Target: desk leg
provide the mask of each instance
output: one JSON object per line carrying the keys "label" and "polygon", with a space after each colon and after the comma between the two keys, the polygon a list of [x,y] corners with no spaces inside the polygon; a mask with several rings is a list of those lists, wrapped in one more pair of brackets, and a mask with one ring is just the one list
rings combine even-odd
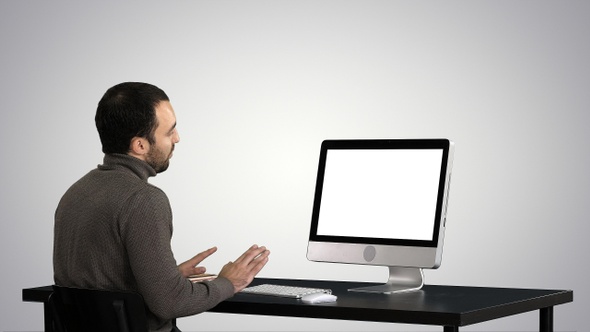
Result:
{"label": "desk leg", "polygon": [[553,306],[549,307],[543,308],[540,309],[540,332],[552,332],[554,331],[553,326]]}
{"label": "desk leg", "polygon": [[459,331],[459,327],[457,326],[444,326],[444,328],[443,332],[457,332]]}
{"label": "desk leg", "polygon": [[43,303],[44,313],[44,331],[47,332],[54,332],[53,321],[53,314],[49,303],[45,302]]}

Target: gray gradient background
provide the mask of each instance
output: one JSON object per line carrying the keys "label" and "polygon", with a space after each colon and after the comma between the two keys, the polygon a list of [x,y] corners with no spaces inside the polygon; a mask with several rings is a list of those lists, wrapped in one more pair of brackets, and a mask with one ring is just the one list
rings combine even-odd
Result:
{"label": "gray gradient background", "polygon": [[[386,269],[307,262],[305,256],[319,146],[324,138],[447,137],[457,142],[444,254],[441,269],[425,272],[427,283],[438,284],[574,289],[576,302],[555,308],[556,331],[586,331],[590,304],[588,262],[590,176],[589,133],[590,79],[590,1],[193,1],[146,3],[51,1],[0,1],[0,76],[2,119],[0,126],[2,231],[1,236],[0,331],[42,330],[42,305],[21,302],[21,288],[52,284],[52,217],[57,202],[69,185],[103,160],[93,120],[96,104],[108,87],[125,80],[149,81],[165,89],[176,109],[181,139],[169,170],[151,181],[169,193],[175,215],[174,250],[179,261],[215,244],[221,250],[205,264],[213,273],[254,242],[268,246],[273,253],[261,276],[380,281],[386,279]],[[207,313],[178,320],[185,331],[257,330],[414,331],[441,331],[434,327],[287,318],[250,317]],[[464,331],[530,331],[537,328],[537,312],[466,327]]]}

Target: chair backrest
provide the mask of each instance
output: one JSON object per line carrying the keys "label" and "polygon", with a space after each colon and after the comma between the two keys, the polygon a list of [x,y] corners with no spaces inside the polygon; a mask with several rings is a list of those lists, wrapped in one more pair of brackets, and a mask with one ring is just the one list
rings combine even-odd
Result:
{"label": "chair backrest", "polygon": [[80,331],[89,332],[102,332],[106,331],[119,332],[147,332],[148,328],[144,302],[140,294],[136,293],[72,288],[57,286],[53,286],[54,291],[49,300],[51,306],[52,306],[55,330],[59,332],[76,332]]}

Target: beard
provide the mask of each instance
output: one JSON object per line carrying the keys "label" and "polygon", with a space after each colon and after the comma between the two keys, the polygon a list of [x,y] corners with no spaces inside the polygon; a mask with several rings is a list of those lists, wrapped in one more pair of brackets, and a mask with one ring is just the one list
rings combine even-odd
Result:
{"label": "beard", "polygon": [[157,148],[151,149],[148,153],[146,157],[146,162],[158,173],[162,173],[168,169],[170,160],[174,146],[172,146],[169,153]]}

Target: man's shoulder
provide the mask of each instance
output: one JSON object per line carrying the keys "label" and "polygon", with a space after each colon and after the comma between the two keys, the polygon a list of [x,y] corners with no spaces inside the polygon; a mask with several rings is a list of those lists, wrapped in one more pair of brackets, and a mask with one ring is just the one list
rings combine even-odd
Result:
{"label": "man's shoulder", "polygon": [[148,198],[168,201],[167,196],[163,190],[132,174],[123,170],[113,170],[105,171],[97,168],[89,172],[70,186],[64,196],[82,196],[110,201],[124,201],[133,197],[138,198]]}

